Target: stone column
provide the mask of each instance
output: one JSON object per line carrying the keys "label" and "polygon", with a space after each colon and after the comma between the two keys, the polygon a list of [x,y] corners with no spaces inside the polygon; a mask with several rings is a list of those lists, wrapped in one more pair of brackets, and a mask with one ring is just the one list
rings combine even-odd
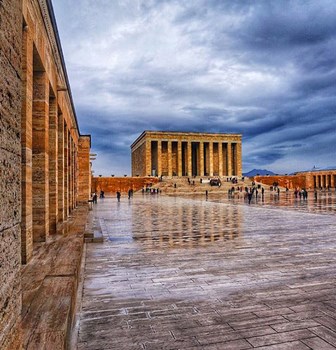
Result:
{"label": "stone column", "polygon": [[75,144],[72,138],[71,141],[71,145],[72,149],[71,156],[71,167],[72,171],[71,176],[71,181],[72,185],[71,189],[72,193],[71,210],[73,210],[75,207]]}
{"label": "stone column", "polygon": [[233,176],[232,175],[232,145],[230,141],[227,145],[227,172],[229,177]]}
{"label": "stone column", "polygon": [[331,187],[334,188],[335,186],[335,175],[331,174]]}
{"label": "stone column", "polygon": [[69,214],[70,214],[72,210],[73,192],[73,187],[72,174],[73,170],[72,161],[72,139],[71,132],[69,132],[69,137],[68,144],[69,142],[68,149],[69,147],[68,156],[68,199],[68,206]]}
{"label": "stone column", "polygon": [[220,177],[223,176],[223,159],[222,144],[220,141],[218,144],[218,155],[219,169],[218,167],[219,171],[219,175]]}
{"label": "stone column", "polygon": [[211,140],[209,143],[209,176],[213,176],[213,158],[214,160],[213,151],[213,143]]}
{"label": "stone column", "polygon": [[68,160],[69,154],[68,155],[69,149],[69,134],[68,129],[66,123],[64,125],[64,218],[66,221],[69,214],[68,204],[69,202],[69,179],[68,174],[69,168],[68,164],[69,164]]}
{"label": "stone column", "polygon": [[204,176],[204,143],[201,141],[199,144],[199,169],[199,176]]}
{"label": "stone column", "polygon": [[145,165],[145,172],[146,172],[145,176],[150,176],[152,175],[151,170],[152,172],[151,155],[151,140],[146,140],[145,143],[145,160],[146,158]]}
{"label": "stone column", "polygon": [[90,162],[90,152],[91,140],[90,136],[82,135],[84,136],[80,136],[78,146],[78,165],[79,169],[78,176],[78,198],[77,196],[79,202],[87,203],[90,198],[91,189],[89,184],[90,184],[91,173]]}
{"label": "stone column", "polygon": [[21,169],[22,173],[21,178],[21,197],[22,201],[21,222],[21,237],[22,263],[27,263],[32,256],[33,250],[33,226],[32,219],[33,215],[32,210],[32,112],[33,90],[33,41],[31,32],[28,27],[23,32],[22,70],[22,94],[21,139],[21,148],[22,154]]}
{"label": "stone column", "polygon": [[236,145],[236,162],[237,162],[236,166],[237,172],[237,176],[242,177],[242,143],[240,142],[239,141]]}
{"label": "stone column", "polygon": [[182,176],[182,142],[180,141],[178,141],[177,153],[178,163],[177,175],[180,177]]}
{"label": "stone column", "polygon": [[32,177],[33,183],[32,187],[33,199],[33,235],[34,241],[38,242],[45,241],[49,233],[49,159],[48,155],[49,147],[49,82],[45,72],[34,72],[33,111],[33,150]]}
{"label": "stone column", "polygon": [[187,143],[187,173],[188,177],[191,177],[192,175],[192,144],[189,140]]}
{"label": "stone column", "polygon": [[78,176],[78,172],[77,155],[77,146],[74,142],[74,148],[73,161],[74,165],[73,182],[73,189],[74,193],[73,208],[75,209],[77,205],[77,194]]}
{"label": "stone column", "polygon": [[172,177],[172,143],[173,142],[169,141],[167,143],[167,148],[168,170],[168,176]]}
{"label": "stone column", "polygon": [[49,101],[49,234],[56,234],[56,228],[58,220],[58,123],[57,102],[56,98],[52,97]]}
{"label": "stone column", "polygon": [[65,169],[65,159],[64,128],[64,122],[63,115],[60,114],[58,118],[58,220],[61,224],[65,219],[65,202],[64,193],[65,179],[64,175]]}
{"label": "stone column", "polygon": [[161,176],[162,174],[162,143],[159,139],[157,142],[157,172],[158,176]]}

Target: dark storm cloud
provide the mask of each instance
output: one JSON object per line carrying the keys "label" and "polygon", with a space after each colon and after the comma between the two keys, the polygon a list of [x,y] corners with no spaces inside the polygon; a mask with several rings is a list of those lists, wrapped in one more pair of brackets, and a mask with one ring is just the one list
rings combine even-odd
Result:
{"label": "dark storm cloud", "polygon": [[112,4],[106,0],[81,0],[81,6],[70,0],[61,0],[54,4],[80,125],[82,132],[92,134],[93,151],[98,153],[95,167],[99,173],[129,173],[131,144],[144,129],[243,133],[243,170],[253,167],[269,168],[277,172],[287,172],[334,164],[336,125],[336,2],[329,0],[315,1],[267,0],[251,1],[199,0],[195,1],[179,0],[117,0]]}

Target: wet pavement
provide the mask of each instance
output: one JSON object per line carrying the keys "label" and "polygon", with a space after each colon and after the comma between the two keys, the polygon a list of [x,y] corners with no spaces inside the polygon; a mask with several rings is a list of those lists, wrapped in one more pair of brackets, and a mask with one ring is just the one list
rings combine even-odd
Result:
{"label": "wet pavement", "polygon": [[206,201],[204,196],[183,198],[155,195],[135,195],[131,201],[124,196],[119,204],[114,197],[101,200],[91,213],[91,219],[98,218],[104,237],[104,244],[87,244],[78,340],[78,349],[251,349],[336,349],[336,218],[335,214],[336,200],[335,193],[320,193],[316,202],[311,193],[306,202],[293,198],[293,194],[281,194],[280,198],[267,192],[264,200],[247,205],[242,196],[229,200],[227,196],[212,194]]}

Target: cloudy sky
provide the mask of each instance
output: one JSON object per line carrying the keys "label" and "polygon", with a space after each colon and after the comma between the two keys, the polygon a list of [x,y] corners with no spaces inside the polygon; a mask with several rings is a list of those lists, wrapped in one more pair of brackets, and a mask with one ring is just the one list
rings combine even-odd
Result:
{"label": "cloudy sky", "polygon": [[130,174],[130,145],[144,129],[166,130],[243,133],[243,171],[255,168],[265,168],[281,173],[336,165],[336,0],[330,0],[191,0],[54,0],[54,7],[81,132],[92,134],[92,151],[98,153],[94,166],[95,174],[116,175]]}

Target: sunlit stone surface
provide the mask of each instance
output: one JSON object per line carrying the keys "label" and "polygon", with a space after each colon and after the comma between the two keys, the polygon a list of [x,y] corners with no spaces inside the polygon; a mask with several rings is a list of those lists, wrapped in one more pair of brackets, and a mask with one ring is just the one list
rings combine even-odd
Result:
{"label": "sunlit stone surface", "polygon": [[162,197],[155,195],[136,195],[131,201],[124,197],[119,204],[115,198],[101,200],[92,212],[92,219],[96,218],[104,235],[104,243],[87,245],[82,305],[79,328],[78,349],[251,349],[334,349],[336,345],[336,296],[335,292],[336,242],[335,194],[321,192],[316,202],[311,193],[307,203],[283,193],[279,196],[267,194],[265,200],[246,204],[242,197],[230,200],[217,196],[186,198]]}

